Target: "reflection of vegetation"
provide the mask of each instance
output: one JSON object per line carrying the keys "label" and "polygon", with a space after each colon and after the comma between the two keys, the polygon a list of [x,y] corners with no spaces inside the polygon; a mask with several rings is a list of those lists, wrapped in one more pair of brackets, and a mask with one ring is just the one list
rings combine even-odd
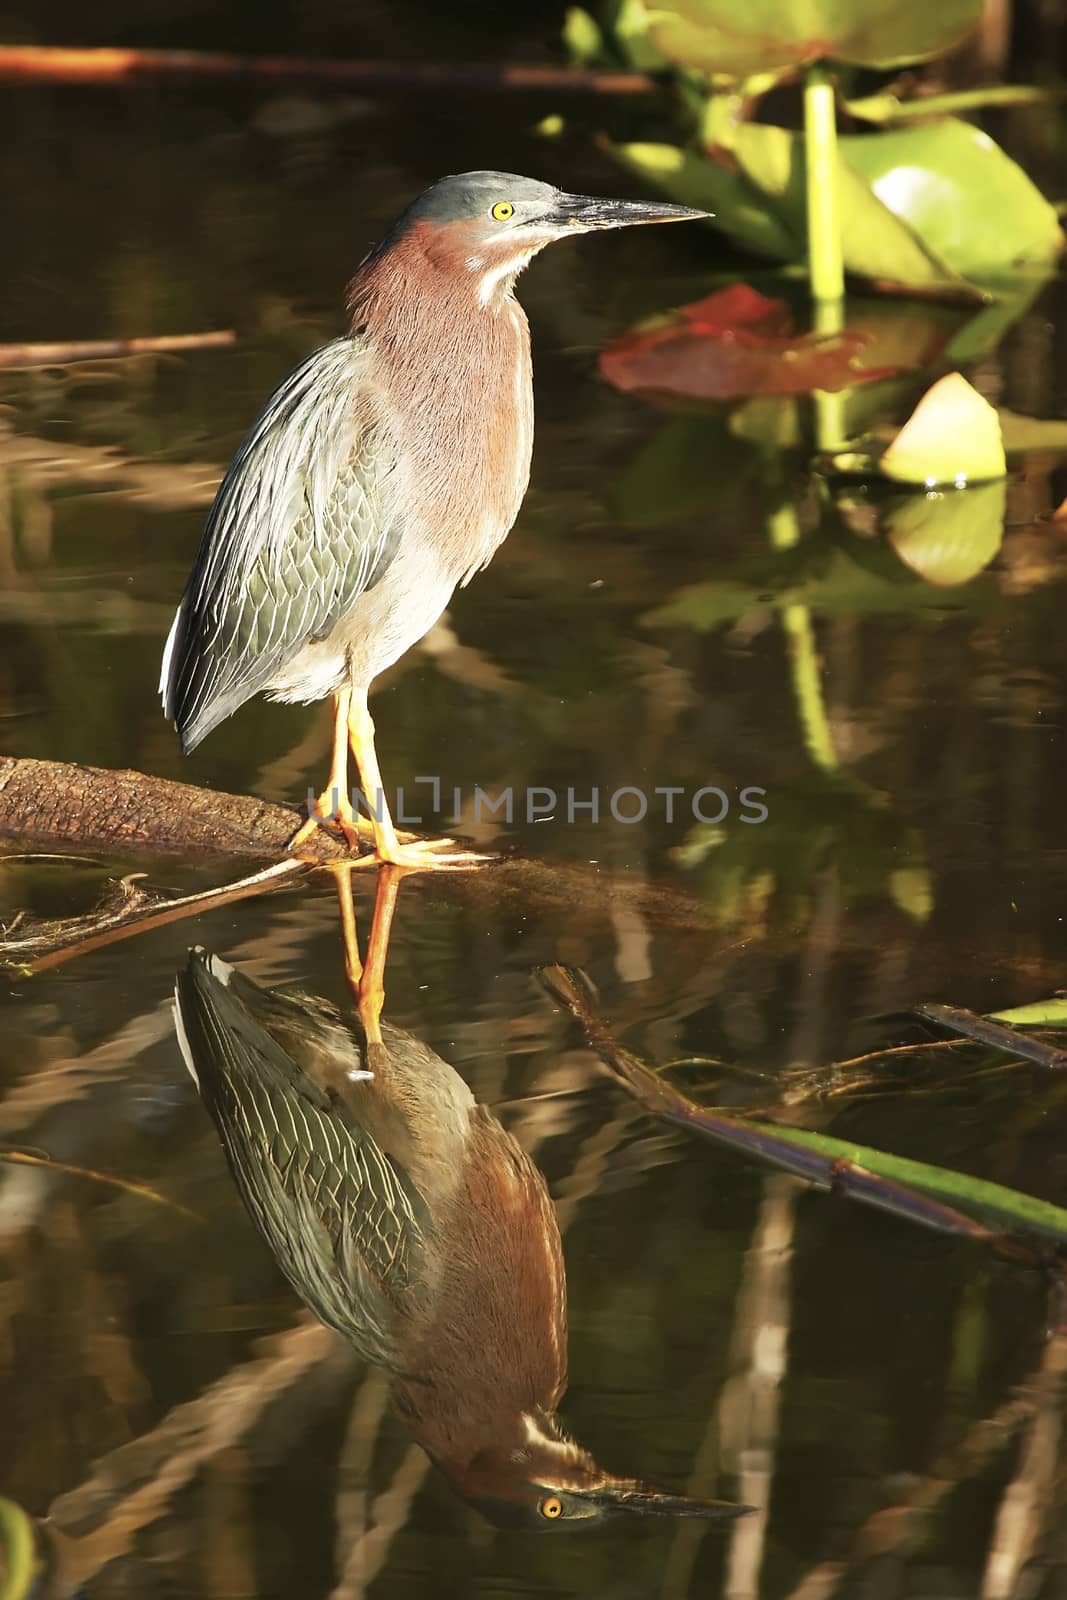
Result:
{"label": "reflection of vegetation", "polygon": [[710,826],[695,828],[677,855],[688,866],[697,867],[711,916],[723,928],[781,923],[808,925],[821,873],[832,866],[849,904],[886,897],[916,921],[924,921],[931,909],[931,884],[920,834],[893,811],[889,799],[846,775],[813,773],[809,779],[768,795],[769,818],[758,826],[717,829]]}
{"label": "reflection of vegetation", "polygon": [[35,1591],[41,1572],[35,1525],[22,1507],[7,1498],[0,1496],[0,1595],[5,1600],[29,1600]]}

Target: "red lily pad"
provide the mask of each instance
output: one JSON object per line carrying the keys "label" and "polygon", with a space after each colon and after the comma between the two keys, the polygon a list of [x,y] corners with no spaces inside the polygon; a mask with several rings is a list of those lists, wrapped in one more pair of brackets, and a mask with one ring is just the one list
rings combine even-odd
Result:
{"label": "red lily pad", "polygon": [[816,389],[834,392],[897,374],[933,359],[946,342],[947,332],[933,320],[887,341],[883,327],[852,326],[830,336],[797,332],[793,313],[784,302],[768,298],[745,284],[736,284],[618,337],[600,355],[600,371],[615,388],[666,403],[724,400],[747,396],[800,394]]}

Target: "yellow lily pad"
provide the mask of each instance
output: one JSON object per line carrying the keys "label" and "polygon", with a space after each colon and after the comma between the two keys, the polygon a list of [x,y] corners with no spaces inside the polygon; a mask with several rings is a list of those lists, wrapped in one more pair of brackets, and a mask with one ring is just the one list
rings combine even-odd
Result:
{"label": "yellow lily pad", "polygon": [[879,474],[897,481],[934,487],[940,484],[964,485],[1003,478],[1006,473],[1006,454],[997,410],[979,394],[960,373],[950,373],[929,388],[906,423],[887,448],[878,464]]}

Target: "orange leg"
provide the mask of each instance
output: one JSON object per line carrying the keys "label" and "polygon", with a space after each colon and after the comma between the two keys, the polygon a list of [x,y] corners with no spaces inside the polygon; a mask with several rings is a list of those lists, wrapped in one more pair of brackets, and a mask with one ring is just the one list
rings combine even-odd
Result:
{"label": "orange leg", "polygon": [[293,850],[306,841],[325,819],[335,820],[351,849],[358,850],[359,842],[357,822],[354,816],[348,779],[348,725],[352,690],[346,687],[333,695],[334,713],[334,725],[330,771],[325,790],[315,802],[305,822],[290,841],[289,849]]}
{"label": "orange leg", "polygon": [[339,864],[331,867],[335,877],[339,902],[344,948],[346,977],[358,1001],[360,986],[363,975],[363,964],[359,951],[352,882],[352,871],[344,864]]}
{"label": "orange leg", "polygon": [[344,943],[346,976],[355,997],[368,1044],[379,1046],[382,1042],[380,1020],[384,1004],[384,976],[399,883],[402,873],[400,869],[386,867],[378,874],[366,962],[360,957],[352,884],[353,864],[338,863],[331,866],[336,879]]}
{"label": "orange leg", "polygon": [[414,841],[402,845],[398,839],[388,806],[376,752],[373,721],[368,710],[366,690],[352,689],[348,711],[348,734],[354,759],[359,772],[363,794],[370,810],[375,849],[374,859],[382,866],[390,865],[412,871],[468,867],[481,864],[490,858],[470,853],[453,850],[453,840],[446,838]]}
{"label": "orange leg", "polygon": [[378,876],[366,961],[363,966],[358,995],[358,1006],[368,1044],[382,1044],[380,1020],[384,1003],[384,976],[401,871],[385,865]]}

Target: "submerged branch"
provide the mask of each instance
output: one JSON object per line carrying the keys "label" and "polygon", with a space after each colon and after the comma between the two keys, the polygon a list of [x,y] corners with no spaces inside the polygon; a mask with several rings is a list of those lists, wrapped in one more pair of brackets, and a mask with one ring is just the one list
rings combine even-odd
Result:
{"label": "submerged branch", "polygon": [[944,1028],[1012,1055],[1025,1058],[1049,1069],[1060,1070],[1067,1067],[1067,1054],[1060,1047],[1020,1032],[1016,1027],[975,1013],[967,1009],[938,1003],[926,1003],[914,1008],[916,1014]]}
{"label": "submerged branch", "polygon": [[34,975],[74,958],[152,929],[262,894],[307,872],[309,864],[294,856],[226,885],[180,897],[161,899],[141,891],[131,876],[119,881],[118,891],[88,915],[38,923],[24,918],[18,919],[7,938],[0,938],[0,963],[25,976]]}
{"label": "submerged branch", "polygon": [[0,368],[10,369],[64,364],[68,362],[93,359],[123,357],[147,353],[172,353],[233,345],[237,339],[233,329],[178,335],[147,336],[108,340],[88,340],[0,344]]}
{"label": "submerged branch", "polygon": [[28,1151],[0,1146],[0,1163],[32,1166],[87,1179],[101,1184],[119,1189],[167,1208],[191,1220],[198,1221],[203,1220],[197,1213],[164,1195],[150,1186],[81,1166],[65,1162]]}
{"label": "submerged branch", "polygon": [[247,56],[217,52],[123,48],[82,48],[0,45],[0,80],[29,82],[63,82],[96,85],[122,85],[147,79],[171,78],[188,81],[244,79],[280,83],[302,82],[382,93],[417,91],[456,92],[544,92],[602,96],[649,95],[656,87],[654,78],[641,73],[594,71],[548,66],[431,63],[375,60],[344,61],[277,56]]}
{"label": "submerged branch", "polygon": [[1063,1262],[1058,1252],[1067,1244],[1067,1210],[1024,1193],[982,1179],[831,1136],[768,1120],[728,1115],[703,1106],[672,1086],[663,1076],[618,1044],[598,1013],[595,994],[586,976],[576,969],[552,965],[539,973],[545,990],[580,1024],[590,1047],[651,1114],[809,1182],[935,1230],[984,1242],[1015,1261],[1061,1273]]}

